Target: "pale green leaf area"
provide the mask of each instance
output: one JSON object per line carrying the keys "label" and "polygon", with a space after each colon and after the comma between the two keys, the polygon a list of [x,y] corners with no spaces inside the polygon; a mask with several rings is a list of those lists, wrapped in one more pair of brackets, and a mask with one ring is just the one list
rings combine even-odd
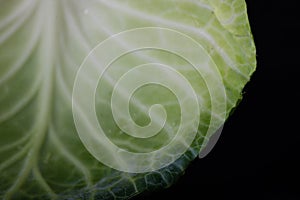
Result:
{"label": "pale green leaf area", "polygon": [[[191,161],[196,157],[211,135],[211,131],[216,131],[222,124],[217,119],[223,114],[225,119],[241,98],[242,90],[256,67],[255,48],[247,16],[245,0],[48,0],[0,0],[0,198],[7,199],[126,199],[144,192],[169,187],[182,175]],[[103,164],[90,153],[80,139],[75,126],[72,110],[72,92],[77,71],[88,54],[96,45],[113,35],[127,30],[144,27],[159,27],[175,30],[188,36],[200,44],[203,51],[203,65],[207,64],[207,73],[214,73],[208,66],[216,66],[224,84],[225,102],[212,95],[211,91],[221,91],[221,88],[209,88],[206,76],[199,75],[190,63],[178,56],[162,50],[146,49],[123,56],[111,64],[103,79],[99,80],[95,97],[95,106],[98,120],[107,136],[115,145],[132,152],[150,152],[163,147],[172,141],[180,124],[181,111],[179,101],[171,91],[156,84],[150,84],[136,90],[128,105],[132,120],[139,126],[145,126],[151,122],[147,111],[153,104],[161,104],[165,109],[167,118],[163,128],[157,135],[147,138],[136,138],[122,132],[116,123],[110,106],[110,102],[114,86],[121,76],[133,66],[149,63],[162,63],[171,66],[187,79],[201,102],[199,123],[197,134],[188,150],[171,164],[155,171],[140,173],[127,173],[109,167]],[[119,48],[130,48],[130,42],[121,40],[117,44]],[[157,37],[156,43],[162,44],[173,39],[162,36]],[[183,44],[178,44],[187,52],[195,52],[193,48]],[[217,108],[226,107],[223,113],[216,113],[213,108],[213,103]],[[84,76],[87,82],[93,74],[87,72]],[[117,100],[122,102],[122,96]]]}

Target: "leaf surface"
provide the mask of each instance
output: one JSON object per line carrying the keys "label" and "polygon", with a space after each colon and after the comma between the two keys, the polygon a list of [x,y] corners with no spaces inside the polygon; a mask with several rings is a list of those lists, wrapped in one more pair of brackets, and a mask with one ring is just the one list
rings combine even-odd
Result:
{"label": "leaf surface", "polygon": [[[0,197],[7,199],[43,199],[47,198],[72,199],[126,199],[148,190],[169,187],[183,173],[189,162],[195,158],[212,133],[222,125],[221,117],[226,118],[241,96],[242,89],[249,80],[256,66],[255,49],[247,17],[245,1],[241,0],[149,0],[88,0],[65,0],[61,1],[15,0],[6,1],[2,0],[0,6]],[[191,38],[201,45],[203,54],[199,55],[206,76],[199,75],[189,62],[169,52],[147,49],[136,51],[113,62],[97,86],[95,98],[95,105],[97,117],[107,136],[116,145],[131,152],[150,152],[163,147],[172,141],[181,121],[182,112],[178,100],[172,91],[158,85],[149,85],[137,90],[129,102],[128,108],[133,121],[140,126],[146,126],[152,119],[154,124],[162,121],[161,115],[151,118],[148,112],[152,105],[159,104],[165,108],[167,119],[162,130],[156,136],[145,139],[133,138],[122,131],[116,123],[110,106],[110,102],[114,86],[123,74],[134,66],[150,63],[161,63],[171,66],[191,84],[201,105],[199,124],[196,137],[183,155],[175,156],[172,164],[151,172],[137,173],[129,173],[116,170],[102,163],[89,152],[79,137],[74,122],[72,108],[72,93],[76,74],[84,60],[94,47],[111,36],[120,32],[145,27],[157,27],[175,30]],[[221,97],[211,95],[223,91],[214,82],[214,75],[222,77],[226,100]],[[130,49],[133,45],[125,40],[118,40],[114,46],[119,49]],[[179,41],[159,34],[153,43],[163,45],[167,41]],[[83,79],[89,88],[89,82],[93,76],[93,69],[83,74]],[[184,44],[178,44],[184,52],[194,52],[193,48]],[[86,126],[89,122],[88,118],[82,114],[81,119]],[[119,95],[118,101],[122,102],[128,94]],[[149,75],[141,74],[139,78],[146,79]],[[212,66],[216,67],[218,71],[212,71]],[[110,155],[109,149],[104,154]],[[220,110],[225,107],[223,114]]]}

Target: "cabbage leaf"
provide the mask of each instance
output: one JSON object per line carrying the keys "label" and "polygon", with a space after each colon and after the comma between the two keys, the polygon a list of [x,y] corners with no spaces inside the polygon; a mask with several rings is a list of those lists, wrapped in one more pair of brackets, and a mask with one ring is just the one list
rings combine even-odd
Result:
{"label": "cabbage leaf", "polygon": [[[256,67],[255,48],[250,29],[244,0],[74,0],[21,0],[0,0],[0,198],[8,199],[126,199],[141,193],[171,186],[183,173],[188,165],[206,145],[211,135],[220,127],[241,98],[242,90]],[[97,130],[89,129],[91,121],[84,113],[80,114],[85,105],[91,104],[79,101],[87,96],[87,91],[95,89],[95,96],[93,100],[97,118],[106,136],[114,145],[131,152],[148,154],[173,142],[175,146],[169,149],[182,149],[173,153],[156,154],[149,160],[129,158],[123,162],[144,167],[131,170],[132,166],[122,170],[112,164],[101,162],[103,158],[114,160],[114,150],[106,143],[100,146],[78,134],[78,124],[87,128],[82,130],[89,134],[98,135]],[[84,70],[84,66],[92,59],[90,52],[100,44],[105,45],[104,52],[108,55],[119,53],[118,59],[111,62],[102,79],[98,80],[96,87],[91,86],[91,80],[96,80],[95,69]],[[150,77],[156,77],[152,84],[150,79],[143,87],[135,88],[133,95],[128,99],[129,90],[121,89],[114,91],[116,85],[129,87],[132,82],[123,75],[136,66],[142,66],[140,73],[132,72],[133,80],[146,80]],[[185,113],[193,113],[198,116],[196,129],[182,129],[185,134],[182,138],[177,138],[176,133],[184,119]],[[185,100],[190,106],[182,108],[181,101],[188,87],[192,88],[198,104]],[[196,65],[202,66],[200,75],[190,62],[166,47],[174,49],[180,47],[179,52],[199,61]],[[149,37],[148,46],[123,54],[117,49],[134,50],[132,40],[143,42]],[[105,43],[111,36],[125,32],[130,35],[129,40],[115,36],[112,47]],[[185,39],[189,38],[199,44],[199,49],[183,39],[177,39],[179,34]],[[181,96],[175,95],[178,87],[183,87]],[[136,34],[129,30],[143,30],[143,34]],[[158,63],[149,70],[147,63]],[[122,166],[122,160],[115,159],[118,166]],[[124,134],[124,128],[133,135]],[[165,85],[161,85],[158,81],[166,81]],[[163,166],[155,164],[167,161]],[[179,81],[180,77],[184,77],[185,82]],[[194,132],[193,137],[188,136],[190,132]],[[174,91],[164,86],[174,87]],[[116,106],[111,107],[111,99]],[[76,87],[76,79],[80,81]],[[185,144],[189,139],[190,145]]]}

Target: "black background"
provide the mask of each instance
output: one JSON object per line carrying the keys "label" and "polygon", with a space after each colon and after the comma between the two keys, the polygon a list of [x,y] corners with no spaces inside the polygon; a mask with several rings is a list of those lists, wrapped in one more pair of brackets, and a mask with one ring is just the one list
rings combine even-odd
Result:
{"label": "black background", "polygon": [[203,159],[198,158],[189,166],[184,176],[179,179],[177,183],[168,189],[149,194],[141,198],[145,199],[168,199],[178,197],[175,199],[253,199],[292,200],[300,199],[300,154],[299,107],[299,82],[300,76],[298,76],[300,55],[298,36],[298,30],[300,22],[297,16],[299,10],[296,1],[258,0],[247,0],[249,19],[257,50],[257,69],[244,91],[244,98],[234,113],[226,123],[220,138],[213,150]]}

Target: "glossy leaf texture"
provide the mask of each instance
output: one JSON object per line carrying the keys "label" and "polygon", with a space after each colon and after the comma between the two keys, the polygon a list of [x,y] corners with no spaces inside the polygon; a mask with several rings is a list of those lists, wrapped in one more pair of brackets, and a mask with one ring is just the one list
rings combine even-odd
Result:
{"label": "glossy leaf texture", "polygon": [[[218,117],[212,108],[213,101],[205,79],[197,74],[188,62],[167,52],[151,50],[137,51],[113,63],[106,76],[99,83],[95,99],[98,118],[108,132],[111,131],[110,138],[114,143],[122,148],[135,152],[148,152],[160,148],[170,142],[180,122],[180,108],[175,96],[170,91],[155,85],[146,86],[134,96],[130,103],[133,121],[142,126],[149,124],[148,111],[151,105],[159,103],[165,107],[168,118],[160,135],[146,139],[130,139],[129,135],[124,135],[116,125],[109,105],[113,87],[122,74],[124,69],[128,70],[132,66],[148,63],[165,63],[172,66],[188,80],[201,100],[201,115],[197,134],[188,150],[171,164],[151,172],[137,173],[122,172],[104,165],[89,152],[80,139],[75,126],[72,111],[72,92],[77,71],[86,57],[93,48],[114,34],[133,29],[148,27],[159,27],[175,30],[188,36],[199,43],[205,54],[217,68],[223,82],[226,96],[225,103],[224,117],[226,118],[241,97],[243,88],[256,68],[255,48],[250,29],[244,0],[105,0],[21,0],[0,0],[0,197],[7,199],[126,199],[147,191],[171,186],[183,173],[188,165],[205,145],[211,134],[206,134],[209,127]],[[130,47],[130,43],[119,41],[119,48]],[[157,38],[157,43],[162,44],[168,39],[162,36]],[[216,131],[222,124],[218,122],[214,124],[212,131]],[[186,52],[194,50],[182,44],[180,44]],[[85,73],[87,83],[92,74]],[[211,70],[208,63],[207,73]]]}

